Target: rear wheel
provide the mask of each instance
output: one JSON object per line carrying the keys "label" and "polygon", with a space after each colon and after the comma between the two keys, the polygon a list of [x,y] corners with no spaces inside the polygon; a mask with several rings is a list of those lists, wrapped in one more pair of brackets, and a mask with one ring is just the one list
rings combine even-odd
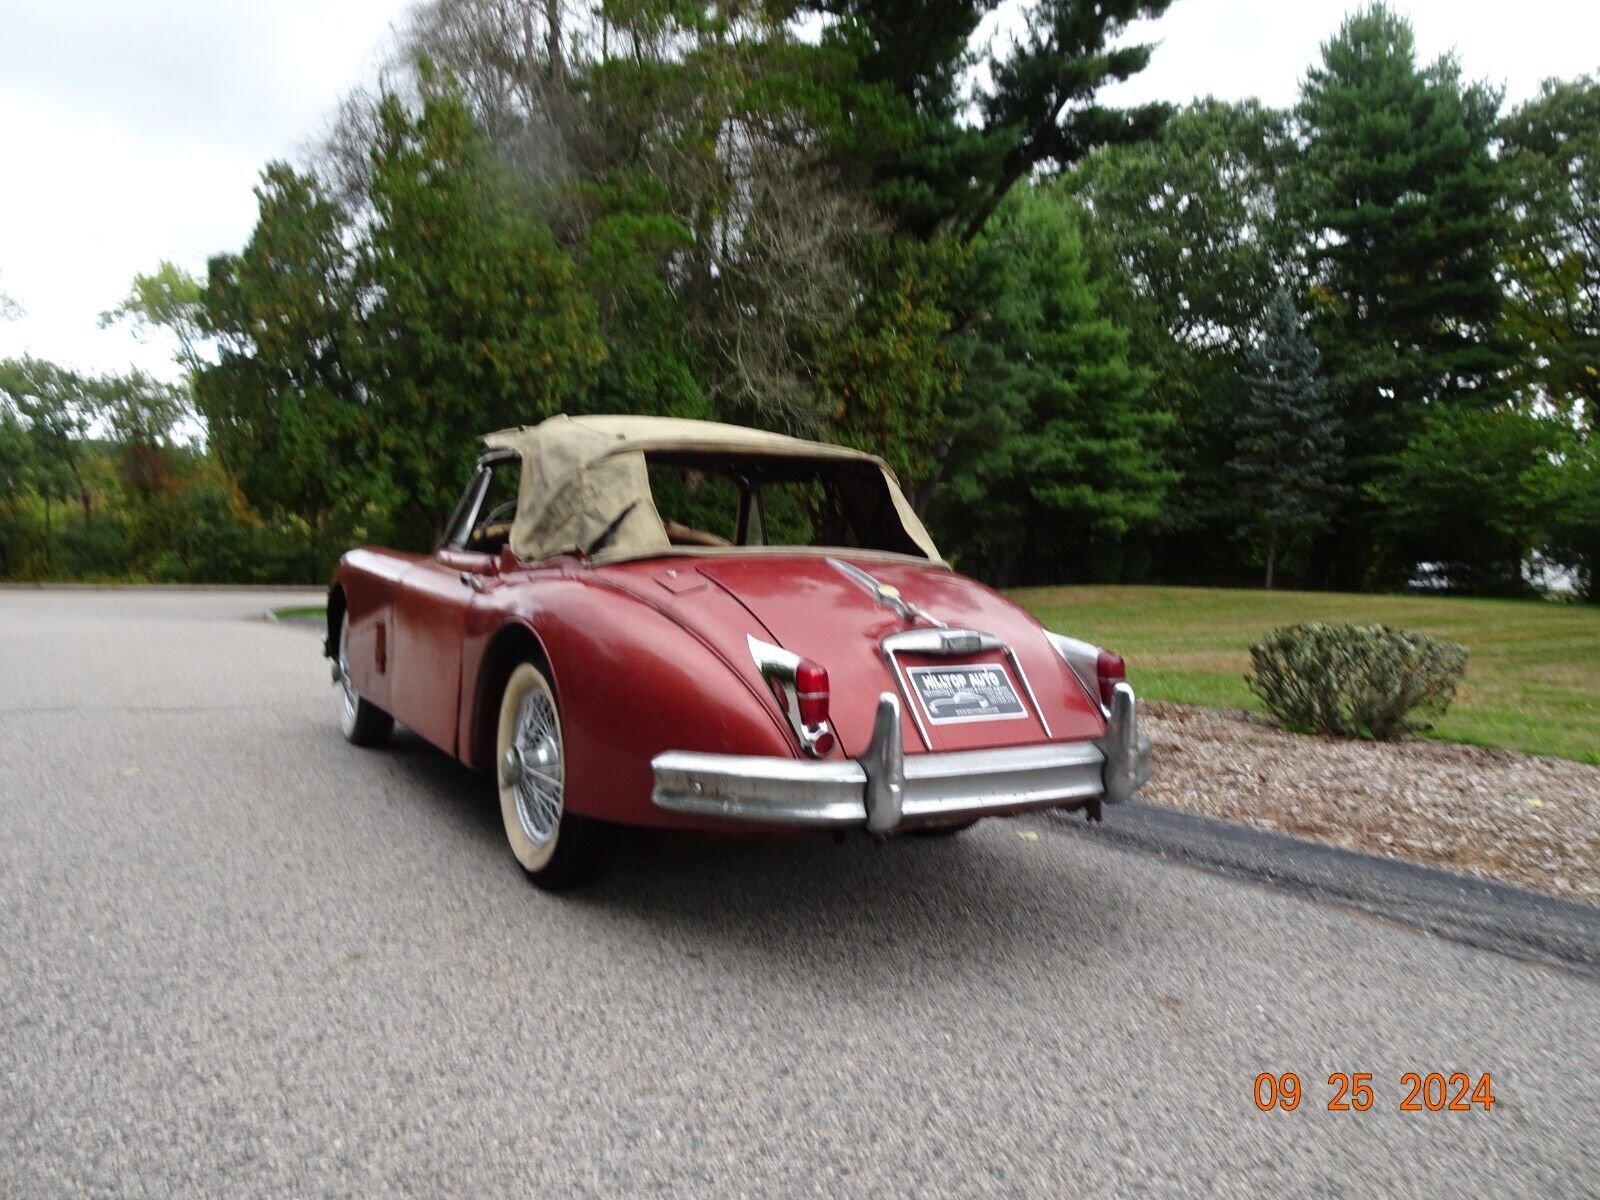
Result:
{"label": "rear wheel", "polygon": [[546,676],[532,663],[521,663],[512,671],[502,696],[496,740],[496,766],[503,822],[510,847],[532,883],[551,891],[581,886],[596,879],[610,864],[616,841],[616,828],[568,811],[565,802],[565,757],[559,709]]}
{"label": "rear wheel", "polygon": [[349,619],[347,613],[342,617],[338,642],[336,663],[340,725],[346,739],[357,746],[375,747],[387,739],[393,727],[393,718],[386,712],[360,697],[354,688],[350,678],[348,647],[349,635]]}

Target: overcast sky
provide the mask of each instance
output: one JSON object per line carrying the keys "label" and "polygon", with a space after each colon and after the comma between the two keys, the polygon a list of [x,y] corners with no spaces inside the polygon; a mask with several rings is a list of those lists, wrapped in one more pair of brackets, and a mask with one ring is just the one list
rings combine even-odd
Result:
{"label": "overcast sky", "polygon": [[[123,332],[98,330],[95,318],[125,295],[131,276],[167,257],[198,273],[210,254],[240,248],[254,220],[252,185],[266,160],[295,155],[321,129],[340,94],[370,73],[377,44],[408,5],[398,0],[0,0],[0,289],[25,307],[23,320],[0,324],[0,357],[28,352],[89,370],[125,369],[130,363],[171,375],[163,346],[140,346]],[[1168,14],[1144,34],[1161,43],[1148,72],[1108,96],[1116,103],[1208,95],[1290,104],[1308,64],[1356,0],[1176,0]],[[1528,97],[1544,78],[1600,70],[1600,4],[1595,0],[1521,0],[1512,8],[1480,0],[1399,0],[1394,6],[1412,17],[1425,58],[1456,50],[1468,75],[1505,86],[1512,101]]]}

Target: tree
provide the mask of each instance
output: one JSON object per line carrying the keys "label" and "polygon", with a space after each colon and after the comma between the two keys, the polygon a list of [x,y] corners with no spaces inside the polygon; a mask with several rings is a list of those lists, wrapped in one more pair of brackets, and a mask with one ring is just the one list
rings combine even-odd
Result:
{"label": "tree", "polygon": [[1545,492],[1538,497],[1539,508],[1549,516],[1549,541],[1545,549],[1554,560],[1571,567],[1575,572],[1580,590],[1591,602],[1600,603],[1600,438],[1591,431],[1582,437],[1574,433],[1563,448],[1558,466],[1537,476],[1545,485]]}
{"label": "tree", "polygon": [[361,361],[364,389],[375,407],[373,432],[393,498],[394,535],[403,546],[431,545],[477,451],[474,435],[508,425],[534,423],[582,400],[604,355],[591,299],[582,288],[577,270],[494,159],[490,146],[458,97],[440,85],[413,114],[391,95],[380,106],[382,137],[373,150],[371,197],[374,218],[360,252],[361,274],[373,297]]}
{"label": "tree", "polygon": [[1539,96],[1516,109],[1500,124],[1501,160],[1508,181],[1515,233],[1504,259],[1508,290],[1507,333],[1521,352],[1520,380],[1552,404],[1579,417],[1593,430],[1600,405],[1600,81],[1587,77],[1573,81],[1546,81]]}
{"label": "tree", "polygon": [[1007,201],[973,249],[971,292],[990,296],[985,320],[958,339],[967,386],[951,403],[944,477],[947,488],[932,512],[941,533],[966,566],[1000,583],[1078,577],[1115,557],[1120,541],[1130,530],[1156,519],[1172,477],[1155,451],[1170,417],[1145,405],[1146,376],[1128,361],[1126,335],[1104,316],[1073,208],[1047,189],[1027,187]]}
{"label": "tree", "polygon": [[1484,410],[1436,404],[1378,480],[1368,485],[1370,497],[1383,511],[1383,533],[1410,562],[1436,563],[1454,589],[1513,595],[1527,590],[1523,567],[1532,551],[1545,542],[1552,526],[1551,496],[1557,456],[1569,443],[1571,431],[1562,419],[1506,405]]}
{"label": "tree", "polygon": [[1129,335],[1131,359],[1149,372],[1151,404],[1176,415],[1161,454],[1182,477],[1182,505],[1171,506],[1151,534],[1150,552],[1159,557],[1165,577],[1212,582],[1240,577],[1247,568],[1238,538],[1239,506],[1229,462],[1235,451],[1235,413],[1245,399],[1240,375],[1265,303],[1280,281],[1296,279],[1292,232],[1281,216],[1278,180],[1293,151],[1284,114],[1252,102],[1236,104],[1207,99],[1182,109],[1150,141],[1098,148],[1063,176],[1062,183],[1087,211],[1082,226],[1098,275],[1106,280],[1105,310]]}
{"label": "tree", "polygon": [[875,257],[863,265],[861,293],[839,335],[816,347],[819,380],[831,432],[842,442],[883,456],[902,477],[925,485],[912,493],[919,510],[927,505],[927,481],[934,477],[944,433],[944,412],[960,382],[958,360],[948,338],[951,319],[945,307],[951,263],[942,246],[926,247],[906,239],[884,239],[867,250]]}
{"label": "tree", "polygon": [[1235,104],[1207,98],[1177,112],[1156,136],[1144,142],[1098,148],[1063,177],[1063,184],[1086,208],[1092,247],[1116,277],[1115,298],[1129,323],[1157,325],[1185,349],[1200,354],[1220,352],[1243,356],[1262,317],[1263,297],[1269,297],[1293,267],[1293,241],[1278,212],[1277,175],[1291,158],[1286,115],[1253,101]]}
{"label": "tree", "polygon": [[64,483],[70,479],[71,494],[77,498],[85,524],[93,520],[93,493],[86,471],[84,443],[99,408],[99,391],[86,377],[50,362],[28,356],[0,362],[0,395],[27,424],[28,434],[44,475],[39,479],[48,494],[64,495]]}
{"label": "tree", "polygon": [[1326,385],[1319,373],[1320,358],[1288,293],[1280,289],[1268,307],[1259,338],[1248,353],[1244,402],[1237,416],[1235,457],[1228,464],[1245,518],[1239,530],[1264,566],[1264,588],[1273,589],[1280,559],[1300,549],[1310,536],[1326,528],[1342,488],[1339,484],[1342,444],[1336,415],[1326,398]]}
{"label": "tree", "polygon": [[[421,53],[461,84],[463,100],[524,195],[575,261],[594,300],[607,355],[583,404],[726,419],[802,433],[823,434],[832,397],[822,394],[816,348],[835,344],[865,298],[855,268],[882,234],[869,207],[821,168],[813,51],[761,7],[688,6],[656,0],[600,4],[588,19],[538,0],[432,0],[420,8],[403,41],[406,53]],[[352,169],[352,147],[380,140],[376,108],[355,104],[347,109],[329,165],[345,189],[371,168]],[[419,92],[428,92],[412,58],[397,65]]]}
{"label": "tree", "polygon": [[11,576],[17,568],[22,535],[17,515],[18,507],[31,491],[33,458],[32,447],[27,430],[8,403],[0,403],[0,577]]}
{"label": "tree", "polygon": [[203,366],[202,281],[172,262],[162,259],[152,273],[135,275],[129,294],[115,307],[100,315],[102,329],[118,323],[128,323],[141,338],[154,330],[163,330],[175,339],[175,360],[188,373]]}
{"label": "tree", "polygon": [[1023,28],[1015,38],[978,41],[983,20],[998,7],[994,0],[942,0],[938,3],[872,3],[865,0],[797,0],[780,11],[794,20],[823,27],[816,76],[831,82],[837,123],[831,133],[835,164],[854,185],[868,189],[899,231],[925,241],[948,234],[969,242],[978,236],[1011,188],[1045,165],[1064,170],[1098,145],[1138,140],[1153,133],[1169,111],[1163,104],[1117,111],[1096,102],[1101,87],[1131,78],[1147,66],[1153,46],[1118,43],[1133,21],[1163,14],[1172,0],[1102,0],[1094,5],[1068,0],[1035,0],[1017,13]]}
{"label": "tree", "polygon": [[1465,85],[1453,59],[1418,68],[1411,26],[1381,3],[1349,16],[1306,79],[1297,113],[1306,147],[1290,178],[1295,215],[1303,226],[1314,308],[1314,334],[1323,353],[1334,401],[1343,421],[1353,488],[1327,552],[1327,582],[1347,586],[1402,579],[1409,569],[1382,539],[1383,523],[1367,486],[1409,441],[1425,415],[1440,405],[1489,406],[1513,358],[1496,338],[1503,298],[1495,267],[1508,232],[1490,142],[1499,98],[1482,87]]}
{"label": "tree", "polygon": [[200,330],[216,344],[216,362],[201,366],[193,378],[197,405],[207,424],[208,444],[251,503],[268,516],[289,513],[331,540],[381,516],[387,505],[379,459],[378,423],[366,370],[363,292],[354,245],[358,233],[346,213],[314,179],[283,164],[269,164],[256,190],[259,218],[242,252],[213,258],[201,302]]}
{"label": "tree", "polygon": [[180,440],[178,431],[191,412],[188,386],[161,382],[136,369],[127,374],[102,377],[94,383],[97,415],[117,447],[122,480],[137,504],[148,504],[154,496],[172,486],[174,470],[173,451]]}

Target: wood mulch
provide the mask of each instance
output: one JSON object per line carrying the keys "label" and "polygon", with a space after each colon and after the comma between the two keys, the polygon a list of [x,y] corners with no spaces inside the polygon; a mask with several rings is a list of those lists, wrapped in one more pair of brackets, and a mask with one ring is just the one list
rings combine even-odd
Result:
{"label": "wood mulch", "polygon": [[1422,740],[1385,744],[1288,734],[1249,714],[1145,701],[1141,706],[1141,728],[1154,742],[1153,780],[1139,795],[1146,801],[1469,874],[1488,877],[1575,900],[1600,904],[1600,767],[1500,750]]}

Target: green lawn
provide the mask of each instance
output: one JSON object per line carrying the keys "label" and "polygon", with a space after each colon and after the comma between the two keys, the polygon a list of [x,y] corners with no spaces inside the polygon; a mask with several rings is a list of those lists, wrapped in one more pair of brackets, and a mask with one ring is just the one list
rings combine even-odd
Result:
{"label": "green lawn", "polygon": [[1244,683],[1250,643],[1275,626],[1316,619],[1359,624],[1382,623],[1437,635],[1467,646],[1471,653],[1466,679],[1455,705],[1432,734],[1440,739],[1515,749],[1600,764],[1600,607],[1562,603],[1152,587],[1059,587],[1017,590],[1011,595],[1054,630],[1110,647],[1127,656],[1131,681],[1142,696],[1207,706],[1261,708]]}
{"label": "green lawn", "polygon": [[326,611],[325,605],[320,605],[308,606],[294,606],[282,607],[272,610],[275,617],[281,620],[288,620],[314,618],[322,618]]}

